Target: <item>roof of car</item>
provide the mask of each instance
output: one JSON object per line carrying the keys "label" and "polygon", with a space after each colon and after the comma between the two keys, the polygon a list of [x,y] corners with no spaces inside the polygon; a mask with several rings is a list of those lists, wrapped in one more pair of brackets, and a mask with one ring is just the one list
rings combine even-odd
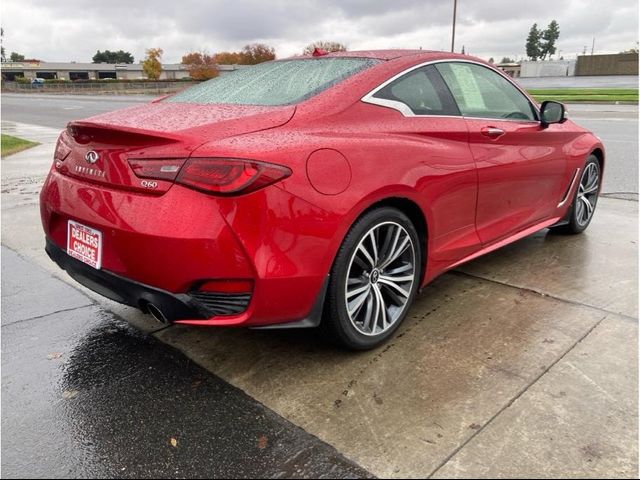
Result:
{"label": "roof of car", "polygon": [[400,57],[415,56],[423,56],[426,60],[430,57],[441,57],[444,55],[450,56],[452,58],[469,58],[468,56],[460,54],[448,52],[416,49],[388,49],[386,50],[370,50],[356,51],[334,52],[329,53],[322,56],[335,57],[358,57],[373,58],[383,60],[392,60]]}

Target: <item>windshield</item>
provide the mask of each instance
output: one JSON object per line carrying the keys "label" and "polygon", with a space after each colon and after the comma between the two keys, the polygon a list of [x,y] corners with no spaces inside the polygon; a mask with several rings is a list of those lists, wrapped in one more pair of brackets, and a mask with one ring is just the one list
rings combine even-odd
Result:
{"label": "windshield", "polygon": [[218,77],[182,91],[164,100],[168,102],[182,102],[204,104],[234,104],[276,106],[296,103],[315,95],[354,74],[377,63],[379,60],[364,58],[316,58],[273,61],[239,69],[229,73],[224,73]]}

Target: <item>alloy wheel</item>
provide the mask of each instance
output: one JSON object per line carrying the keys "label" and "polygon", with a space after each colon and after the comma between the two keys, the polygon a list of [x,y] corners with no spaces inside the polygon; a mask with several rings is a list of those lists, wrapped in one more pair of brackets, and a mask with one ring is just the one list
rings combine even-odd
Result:
{"label": "alloy wheel", "polygon": [[595,210],[598,195],[599,185],[599,172],[596,163],[589,163],[583,173],[581,179],[576,198],[576,222],[581,226],[586,225],[590,220]]}
{"label": "alloy wheel", "polygon": [[389,330],[402,315],[409,302],[415,278],[416,266],[415,245],[406,229],[396,222],[383,222],[370,229],[361,239],[351,257],[345,284],[345,301],[347,313],[352,324],[359,333],[369,336],[377,336]]}

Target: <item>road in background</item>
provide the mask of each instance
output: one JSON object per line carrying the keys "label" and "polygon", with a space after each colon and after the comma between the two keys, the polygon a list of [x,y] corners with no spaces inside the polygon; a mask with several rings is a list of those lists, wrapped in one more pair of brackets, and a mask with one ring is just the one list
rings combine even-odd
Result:
{"label": "road in background", "polygon": [[638,143],[638,105],[603,105],[571,104],[567,106],[570,118],[580,125],[589,129],[601,138],[606,150],[606,164],[605,168],[603,192],[608,195],[619,198],[638,200],[638,160],[639,156]]}
{"label": "road in background", "polygon": [[[607,161],[603,193],[637,200],[638,188],[638,105],[599,105],[573,104],[568,106],[571,118],[581,125],[590,129],[603,140],[607,153]],[[137,96],[99,96],[16,94],[2,94],[2,118],[6,120],[63,129],[69,121],[86,117],[151,101],[153,97]],[[632,81],[629,77],[606,77],[612,80],[620,78]],[[567,77],[571,78],[592,78],[590,77]],[[547,78],[538,80],[552,80]]]}
{"label": "road in background", "polygon": [[2,114],[2,119],[23,123],[63,129],[69,121],[83,118],[152,101],[156,97],[135,95],[129,96],[103,95],[99,96],[81,95],[54,95],[32,94],[17,94],[3,93],[1,98]]}
{"label": "road in background", "polygon": [[529,89],[560,88],[638,88],[638,76],[628,75],[613,75],[609,76],[577,76],[555,77],[535,77],[517,78],[516,81],[522,86]]}

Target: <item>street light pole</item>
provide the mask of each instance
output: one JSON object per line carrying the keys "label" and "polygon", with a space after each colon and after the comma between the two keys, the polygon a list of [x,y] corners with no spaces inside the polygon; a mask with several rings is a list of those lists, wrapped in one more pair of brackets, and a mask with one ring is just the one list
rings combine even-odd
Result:
{"label": "street light pole", "polygon": [[451,52],[453,53],[454,52],[455,38],[456,18],[457,6],[457,0],[454,0],[453,16],[452,29],[451,48]]}

